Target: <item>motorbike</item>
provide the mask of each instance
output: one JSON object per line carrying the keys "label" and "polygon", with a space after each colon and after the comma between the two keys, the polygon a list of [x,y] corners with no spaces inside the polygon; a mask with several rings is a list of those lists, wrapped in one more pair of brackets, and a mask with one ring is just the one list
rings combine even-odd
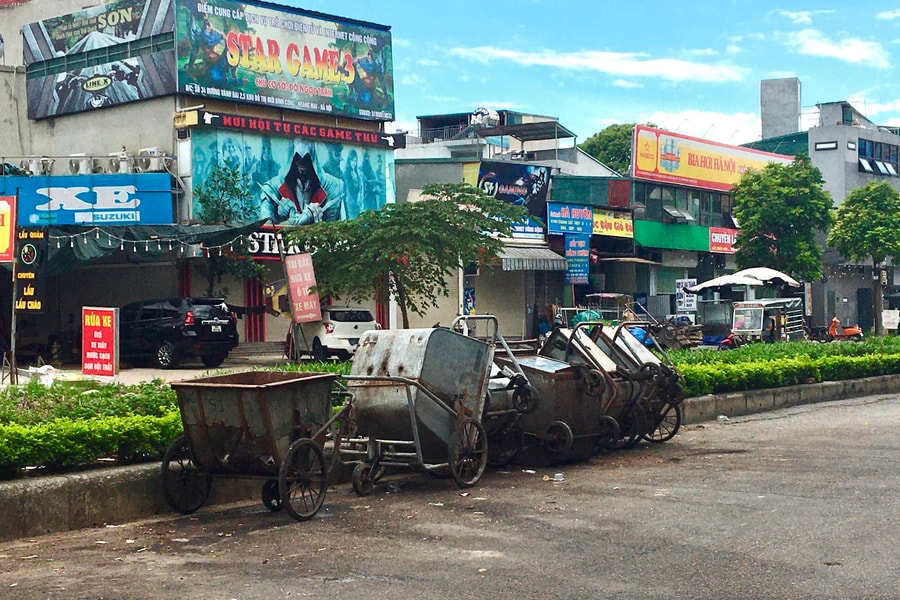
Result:
{"label": "motorbike", "polygon": [[721,351],[724,350],[734,349],[744,345],[745,341],[741,336],[737,336],[732,332],[730,332],[724,336],[718,344],[717,349]]}
{"label": "motorbike", "polygon": [[861,341],[863,336],[862,328],[858,325],[846,326],[841,326],[838,318],[834,316],[828,329],[828,335],[829,341],[834,340],[839,340],[844,339],[852,341]]}

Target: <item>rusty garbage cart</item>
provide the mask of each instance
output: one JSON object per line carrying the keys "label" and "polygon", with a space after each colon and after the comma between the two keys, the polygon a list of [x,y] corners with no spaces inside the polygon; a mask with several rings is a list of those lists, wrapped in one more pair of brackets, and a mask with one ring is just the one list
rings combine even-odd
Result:
{"label": "rusty garbage cart", "polygon": [[173,509],[184,514],[190,514],[202,506],[209,495],[213,478],[257,478],[263,480],[262,501],[272,512],[284,508],[294,519],[301,521],[311,518],[322,506],[327,489],[329,468],[323,448],[325,443],[340,444],[329,436],[338,432],[337,422],[348,410],[347,406],[332,414],[332,385],[337,378],[337,374],[269,371],[248,371],[175,382],[171,384],[176,393],[185,433],[175,439],[165,452],[161,466],[163,491],[166,499]]}

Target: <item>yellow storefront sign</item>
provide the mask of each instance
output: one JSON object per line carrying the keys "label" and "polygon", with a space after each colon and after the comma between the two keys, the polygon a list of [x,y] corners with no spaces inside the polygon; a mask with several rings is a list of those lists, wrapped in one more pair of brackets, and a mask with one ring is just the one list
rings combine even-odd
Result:
{"label": "yellow storefront sign", "polygon": [[593,212],[593,225],[592,234],[618,237],[633,238],[634,234],[633,225],[631,217],[612,211],[602,211],[595,208]]}

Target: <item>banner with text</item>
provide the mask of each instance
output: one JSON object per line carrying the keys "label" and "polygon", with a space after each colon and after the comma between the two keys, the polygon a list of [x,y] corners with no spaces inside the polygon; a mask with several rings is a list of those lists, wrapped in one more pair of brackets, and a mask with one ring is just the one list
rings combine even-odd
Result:
{"label": "banner with text", "polygon": [[477,187],[489,195],[503,201],[524,206],[535,219],[530,219],[526,225],[515,225],[513,237],[526,238],[543,238],[545,228],[539,220],[545,219],[547,210],[547,198],[550,182],[550,167],[507,161],[482,161],[480,164]]}
{"label": "banner with text", "polygon": [[311,254],[306,253],[287,256],[284,261],[285,270],[290,292],[291,311],[292,319],[295,324],[318,321],[322,319],[318,294],[315,288],[316,284],[315,276]]}
{"label": "banner with text", "polygon": [[226,0],[176,0],[177,10],[176,34],[178,91],[198,96],[377,121],[394,120],[394,94],[391,32],[388,27],[284,7]]}
{"label": "banner with text", "polygon": [[565,284],[589,284],[590,235],[565,234],[565,254],[567,266],[565,274]]}
{"label": "banner with text", "polygon": [[16,196],[0,196],[0,262],[12,262],[15,256],[16,199]]}
{"label": "banner with text", "polygon": [[633,238],[634,234],[633,222],[630,213],[623,212],[594,209],[593,220],[593,227],[592,231],[594,234],[614,237]]}
{"label": "banner with text", "polygon": [[633,174],[634,178],[728,192],[748,170],[760,170],[771,162],[790,164],[793,160],[792,156],[776,154],[714,142],[641,125],[634,127],[633,142]]}
{"label": "banner with text", "polygon": [[565,234],[569,233],[582,234],[591,234],[593,226],[593,209],[589,206],[554,203],[547,203],[547,234]]}
{"label": "banner with text", "polygon": [[19,227],[16,234],[16,245],[17,261],[15,279],[15,291],[14,308],[15,312],[32,313],[43,313],[43,300],[46,292],[45,285],[45,268],[47,256],[47,250],[48,232],[46,228],[27,228]]}
{"label": "banner with text", "polygon": [[736,251],[735,246],[738,230],[732,229],[713,227],[709,227],[709,244],[710,252],[715,253],[734,254]]}
{"label": "banner with text", "polygon": [[119,308],[86,307],[82,307],[82,374],[86,376],[114,377],[119,371],[118,356]]}

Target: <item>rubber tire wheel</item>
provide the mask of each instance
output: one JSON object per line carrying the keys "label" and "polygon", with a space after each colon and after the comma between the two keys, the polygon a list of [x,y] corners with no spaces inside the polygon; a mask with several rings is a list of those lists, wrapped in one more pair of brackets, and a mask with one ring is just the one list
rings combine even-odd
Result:
{"label": "rubber tire wheel", "polygon": [[524,446],[524,431],[516,424],[505,431],[500,431],[488,437],[488,452],[487,465],[493,468],[501,468],[506,466],[512,462]]}
{"label": "rubber tire wheel", "polygon": [[478,481],[483,473],[487,464],[488,454],[488,448],[487,435],[483,425],[474,419],[467,418],[457,425],[449,445],[449,466],[452,477],[460,487],[466,488],[474,486]]}
{"label": "rubber tire wheel", "polygon": [[532,385],[525,385],[525,386],[515,389],[512,395],[512,402],[515,409],[522,414],[527,414],[536,410],[538,406],[538,398],[537,391]]}
{"label": "rubber tire wheel", "polygon": [[279,475],[279,495],[286,510],[295,520],[304,521],[314,517],[324,502],[328,484],[327,466],[323,450],[320,445],[308,438],[301,438],[292,443],[281,465]]}
{"label": "rubber tire wheel", "polygon": [[326,362],[328,359],[328,353],[326,348],[322,344],[318,337],[313,340],[312,348],[311,352],[314,360],[320,362]]}
{"label": "rubber tire wheel", "polygon": [[210,475],[202,471],[195,463],[190,445],[185,435],[180,435],[169,445],[164,454],[161,466],[161,477],[164,497],[170,506],[177,512],[184,514],[191,514],[201,507],[207,499],[211,489],[212,481]]}
{"label": "rubber tire wheel", "polygon": [[620,428],[618,422],[612,417],[608,415],[602,415],[599,420],[598,427],[599,432],[596,438],[595,451],[602,451],[614,448],[621,436]]}
{"label": "rubber tire wheel", "polygon": [[590,396],[600,396],[606,389],[606,381],[602,373],[596,369],[585,370],[582,376],[582,383],[585,393]]}
{"label": "rubber tire wheel", "polygon": [[359,462],[354,468],[352,475],[352,485],[353,489],[358,496],[363,497],[368,496],[372,491],[374,487],[374,479],[372,476],[371,465],[364,462]]}
{"label": "rubber tire wheel", "polygon": [[648,431],[648,425],[646,411],[641,404],[636,404],[619,420],[620,436],[616,443],[613,445],[613,449],[622,449],[631,448],[635,446],[643,439],[643,435]]}
{"label": "rubber tire wheel", "polygon": [[276,512],[281,511],[284,507],[279,494],[279,480],[271,479],[265,481],[262,487],[261,496],[264,506],[272,512]]}
{"label": "rubber tire wheel", "polygon": [[154,354],[154,362],[159,368],[166,369],[172,369],[176,367],[179,362],[176,349],[173,343],[169,341],[162,341],[158,345]]}
{"label": "rubber tire wheel", "polygon": [[573,433],[570,427],[564,421],[553,421],[548,426],[545,432],[543,441],[546,449],[549,453],[558,456],[563,454],[569,450],[572,446],[574,439]]}
{"label": "rubber tire wheel", "polygon": [[205,367],[212,369],[219,367],[225,360],[228,354],[217,354],[215,355],[205,355],[201,356],[201,361]]}
{"label": "rubber tire wheel", "polygon": [[683,418],[683,411],[680,404],[666,403],[654,418],[656,424],[654,428],[643,436],[646,441],[653,443],[663,443],[672,439],[678,432],[682,424]]}

